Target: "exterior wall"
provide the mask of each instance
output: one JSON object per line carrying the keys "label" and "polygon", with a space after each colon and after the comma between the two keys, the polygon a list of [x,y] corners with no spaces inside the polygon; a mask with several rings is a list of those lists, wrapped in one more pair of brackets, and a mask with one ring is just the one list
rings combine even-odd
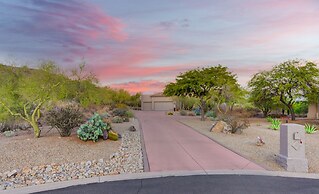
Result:
{"label": "exterior wall", "polygon": [[161,110],[163,111],[174,110],[174,102],[171,97],[160,96],[142,95],[141,100],[141,110]]}
{"label": "exterior wall", "polygon": [[318,105],[314,103],[315,104],[309,104],[308,109],[308,111],[307,118],[312,119],[318,119]]}
{"label": "exterior wall", "polygon": [[[148,109],[152,110],[152,105],[150,105],[148,104],[152,104],[152,99],[150,95],[142,95],[141,98],[141,110],[150,110]],[[150,106],[150,108],[148,107]]]}

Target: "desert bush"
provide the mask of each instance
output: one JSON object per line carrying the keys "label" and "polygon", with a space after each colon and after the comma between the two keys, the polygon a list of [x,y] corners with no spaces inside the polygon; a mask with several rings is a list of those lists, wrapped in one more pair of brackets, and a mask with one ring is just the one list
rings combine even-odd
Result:
{"label": "desert bush", "polygon": [[126,116],[127,112],[127,109],[119,108],[115,109],[114,109],[112,113],[114,115],[112,116],[117,116],[122,117]]}
{"label": "desert bush", "polygon": [[216,113],[213,111],[209,111],[206,113],[206,117],[216,118],[214,117],[216,117]]}
{"label": "desert bush", "polygon": [[189,111],[191,112],[188,112],[188,116],[195,116],[195,113],[193,111]]}
{"label": "desert bush", "polygon": [[119,116],[116,116],[112,118],[112,123],[123,123],[124,122],[123,118]]}
{"label": "desert bush", "polygon": [[308,108],[309,104],[308,102],[300,101],[298,102],[297,102],[293,105],[294,109],[294,112],[299,115],[306,115],[308,112]]}
{"label": "desert bush", "polygon": [[280,129],[281,121],[278,119],[271,119],[271,124],[270,128],[274,130],[279,130]]}
{"label": "desert bush", "polygon": [[174,113],[172,112],[168,112],[167,115],[174,115]]}
{"label": "desert bush", "polygon": [[272,122],[273,118],[269,116],[266,118],[267,122]]}
{"label": "desert bush", "polygon": [[183,116],[187,116],[187,111],[183,110],[180,110],[180,115]]}
{"label": "desert bush", "polygon": [[230,132],[233,133],[242,133],[244,129],[248,128],[250,125],[248,120],[246,119],[241,119],[235,116],[229,115],[222,115],[224,116],[219,119],[228,124],[231,130]]}
{"label": "desert bush", "polygon": [[118,109],[126,109],[127,111],[128,107],[126,104],[120,103],[118,104],[117,104],[114,106]]}
{"label": "desert bush", "polygon": [[194,114],[197,116],[199,116],[201,113],[201,109],[199,108],[197,108],[193,110]]}
{"label": "desert bush", "polygon": [[313,125],[311,125],[307,123],[305,125],[305,132],[308,134],[312,134],[316,132],[316,127]]}
{"label": "desert bush", "polygon": [[47,124],[51,126],[56,128],[60,134],[61,137],[64,137],[72,135],[71,134],[72,129],[79,126],[83,123],[83,115],[80,111],[78,107],[74,106],[70,105],[72,106],[60,107],[56,107],[51,110],[47,113],[46,120]]}
{"label": "desert bush", "polygon": [[127,110],[129,111],[126,111],[126,117],[131,118],[135,117],[134,116],[134,114],[131,110]]}
{"label": "desert bush", "polygon": [[31,126],[29,123],[20,121],[19,120],[9,119],[0,123],[0,132],[11,131],[18,130],[16,129],[21,130],[26,130],[32,127]]}
{"label": "desert bush", "polygon": [[123,117],[123,122],[129,122],[129,118],[127,117]]}
{"label": "desert bush", "polygon": [[98,141],[99,136],[103,136],[103,131],[107,131],[111,130],[111,126],[107,123],[104,123],[101,116],[98,114],[94,114],[94,116],[89,119],[86,123],[81,125],[79,129],[77,130],[77,134],[80,139],[84,141],[91,140],[94,142]]}

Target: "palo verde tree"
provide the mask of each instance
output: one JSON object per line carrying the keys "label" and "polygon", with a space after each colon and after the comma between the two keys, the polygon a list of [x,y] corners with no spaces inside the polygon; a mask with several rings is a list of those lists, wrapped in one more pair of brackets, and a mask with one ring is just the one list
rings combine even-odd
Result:
{"label": "palo verde tree", "polygon": [[[259,93],[259,95],[255,95],[255,97],[260,98],[263,96],[268,98],[272,97],[272,99],[278,99],[289,111],[291,115],[292,120],[296,120],[295,119],[294,105],[297,99],[304,98],[309,98],[313,96],[318,93],[319,89],[319,71],[316,64],[312,62],[297,60],[290,60],[280,64],[276,66],[270,71],[257,74],[252,79],[249,84],[252,89],[252,94]],[[264,87],[264,89],[260,89]]]}
{"label": "palo verde tree", "polygon": [[54,63],[49,61],[42,64],[40,68],[36,70],[25,67],[21,68],[13,67],[6,67],[5,73],[8,75],[5,77],[10,79],[1,79],[0,94],[1,98],[0,105],[13,116],[19,117],[29,123],[33,127],[34,131],[34,136],[38,138],[40,135],[41,131],[39,127],[38,122],[41,116],[41,109],[45,102],[57,98],[57,94],[59,90],[58,87],[60,84],[61,79],[65,78],[62,76],[58,76],[52,71],[56,71],[56,67]]}
{"label": "palo verde tree", "polygon": [[165,87],[164,94],[168,96],[174,96],[195,97],[200,100],[201,114],[201,119],[202,121],[206,118],[204,116],[206,112],[207,108],[206,103],[211,97],[210,92],[214,91],[217,93],[222,92],[224,87],[227,85],[232,85],[237,83],[236,76],[227,70],[228,68],[220,65],[216,66],[198,69],[194,69],[181,74],[176,78],[176,83],[170,83]]}

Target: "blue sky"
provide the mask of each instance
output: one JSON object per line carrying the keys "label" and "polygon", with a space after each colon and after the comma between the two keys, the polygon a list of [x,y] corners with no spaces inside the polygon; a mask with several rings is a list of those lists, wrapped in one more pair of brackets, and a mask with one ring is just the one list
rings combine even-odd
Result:
{"label": "blue sky", "polygon": [[55,0],[0,0],[0,43],[0,62],[5,63],[15,62],[21,65],[27,64],[35,67],[40,61],[50,59],[55,61],[66,69],[75,67],[83,58],[87,63],[88,68],[98,76],[101,85],[107,85],[118,88],[123,88],[133,92],[139,91],[149,93],[161,91],[165,84],[174,80],[175,76],[182,72],[192,68],[220,64],[228,66],[231,71],[237,74],[240,84],[245,85],[254,73],[268,69],[277,64],[286,60],[298,58],[317,62],[319,52],[319,1],[313,0],[283,0],[279,1],[271,0],[228,0],[224,1],[204,0],[157,1],[137,0],[133,1],[123,0],[76,0],[59,1]]}

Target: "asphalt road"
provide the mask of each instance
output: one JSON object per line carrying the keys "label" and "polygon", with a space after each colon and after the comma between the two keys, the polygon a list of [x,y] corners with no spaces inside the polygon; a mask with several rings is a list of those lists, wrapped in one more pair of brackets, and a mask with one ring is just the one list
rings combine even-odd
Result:
{"label": "asphalt road", "polygon": [[264,194],[276,193],[281,194],[285,193],[308,194],[312,193],[317,194],[319,193],[319,180],[314,179],[292,178],[265,176],[239,175],[199,175],[197,176],[170,177],[135,180],[108,182],[74,186],[66,188],[43,192],[39,193],[46,194],[85,194],[92,193],[97,194],[101,193],[106,194],[172,194],[201,194],[205,193],[228,194],[232,194],[236,193],[245,194],[250,193],[257,194],[266,193]]}

